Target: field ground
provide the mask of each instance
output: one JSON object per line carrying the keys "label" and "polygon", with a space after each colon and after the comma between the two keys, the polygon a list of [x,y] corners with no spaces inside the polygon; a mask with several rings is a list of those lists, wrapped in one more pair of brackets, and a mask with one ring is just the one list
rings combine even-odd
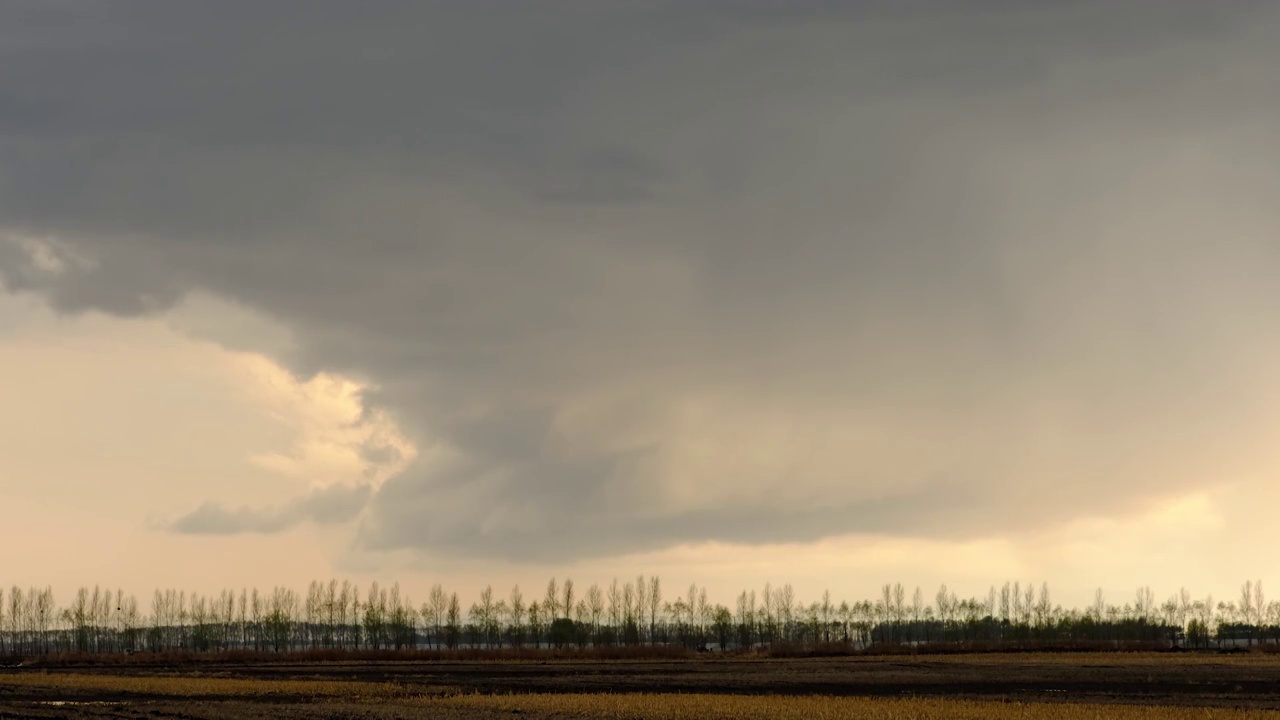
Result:
{"label": "field ground", "polygon": [[718,718],[860,718],[891,720],[947,718],[1212,718],[1265,717],[1280,720],[1280,657],[1258,655],[1136,654],[1044,655],[997,655],[872,657],[832,659],[703,659],[680,661],[393,662],[202,665],[196,668],[135,665],[47,670],[28,668],[0,670],[0,718],[264,718],[365,718],[372,720],[411,718],[665,718],[671,720]]}

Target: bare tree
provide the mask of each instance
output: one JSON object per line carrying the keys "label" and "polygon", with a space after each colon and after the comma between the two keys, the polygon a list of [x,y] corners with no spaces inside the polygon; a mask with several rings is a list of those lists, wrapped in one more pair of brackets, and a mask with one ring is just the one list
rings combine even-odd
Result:
{"label": "bare tree", "polygon": [[579,648],[585,647],[588,637],[587,631],[590,614],[590,610],[585,599],[579,599],[574,606],[574,623],[575,621],[574,635]]}
{"label": "bare tree", "polygon": [[1135,610],[1139,619],[1145,622],[1150,622],[1155,606],[1155,599],[1154,594],[1149,586],[1142,586],[1136,592],[1136,597]]}
{"label": "bare tree", "polygon": [[497,640],[497,614],[491,585],[480,592],[479,611],[479,622],[472,621],[480,628],[487,647],[493,647]]}
{"label": "bare tree", "polygon": [[600,625],[604,611],[604,596],[599,586],[593,583],[588,589],[586,597],[588,605],[591,628],[591,635],[593,644],[597,643],[599,639]]}
{"label": "bare tree", "polygon": [[695,583],[691,583],[687,591],[686,599],[686,611],[688,615],[689,634],[696,643],[701,641],[698,631],[699,626],[697,608],[697,587]]}
{"label": "bare tree", "polygon": [[[643,575],[639,575],[636,582],[635,607],[634,615],[636,624],[636,631],[638,636],[643,634],[643,627],[648,603],[647,599],[648,585]],[[637,640],[643,640],[639,636]]]}
{"label": "bare tree", "polygon": [[791,636],[795,603],[794,592],[792,586],[788,583],[777,590],[777,597],[775,603],[778,609],[784,640],[789,640]]}
{"label": "bare tree", "polygon": [[823,642],[830,643],[830,630],[833,610],[834,608],[831,599],[829,589],[825,589],[823,594],[820,609],[820,614],[822,626],[822,638]]}
{"label": "bare tree", "polygon": [[708,602],[706,588],[702,587],[699,591],[697,604],[698,632],[700,637],[705,637],[705,634],[711,623],[715,608],[712,604]]}
{"label": "bare tree", "polygon": [[522,646],[524,637],[523,624],[525,609],[523,595],[517,584],[511,590],[508,607],[510,614],[509,623],[511,642],[514,647]]}
{"label": "bare tree", "polygon": [[545,625],[544,622],[544,611],[538,602],[534,601],[529,606],[527,610],[530,633],[534,641],[535,649],[541,647],[541,639]]}
{"label": "bare tree", "polygon": [[923,594],[920,587],[916,586],[912,596],[911,609],[911,616],[913,624],[917,626],[920,624],[924,607]]}
{"label": "bare tree", "polygon": [[[739,592],[733,636],[743,648],[783,637],[812,645],[839,639],[863,647],[878,641],[943,641],[984,639],[997,642],[1033,638],[1040,642],[1107,638],[1120,647],[1184,633],[1191,643],[1204,647],[1213,639],[1269,642],[1280,620],[1280,602],[1268,603],[1260,580],[1245,581],[1235,602],[1193,601],[1185,586],[1158,605],[1149,587],[1139,587],[1132,604],[1108,607],[1100,587],[1085,610],[1066,609],[1052,605],[1048,583],[990,587],[985,596],[961,598],[942,584],[933,607],[926,607],[920,587],[913,588],[908,607],[902,583],[883,585],[878,601],[843,602],[825,590],[818,601],[796,605],[791,587],[766,584],[761,596],[753,588]],[[264,596],[244,588],[237,593],[226,589],[212,595],[165,589],[154,592],[150,617],[140,617],[133,597],[97,586],[80,588],[64,607],[55,605],[51,588],[0,592],[0,653],[22,654],[73,651],[105,653],[139,649],[221,652],[240,647],[280,652],[316,647],[417,648],[417,614],[396,583],[388,588],[372,583],[365,603],[353,585],[331,581],[310,583],[302,594],[279,586]],[[691,583],[687,596],[663,603],[659,577],[653,574],[621,587],[615,579],[609,588],[606,626],[606,595],[594,584],[578,599],[571,578],[557,587],[553,577],[548,600],[556,613],[548,613],[546,603],[526,604],[518,585],[502,600],[487,586],[470,606],[472,625],[464,626],[457,598],[436,585],[419,613],[435,647],[457,648],[462,637],[478,646],[523,645],[528,627],[538,648],[552,623],[560,622],[549,644],[576,643],[579,647],[620,638],[625,643],[678,641],[688,647],[705,640],[707,629],[724,630],[722,607],[708,602],[706,589]],[[945,628],[940,638],[932,636],[935,618]]]}
{"label": "bare tree", "polygon": [[622,592],[623,608],[624,642],[630,644],[638,642],[638,638],[632,636],[636,631],[636,618],[637,614],[635,602],[635,590],[633,585],[629,582],[624,584]]}
{"label": "bare tree", "polygon": [[1024,588],[1023,606],[1024,616],[1023,621],[1026,625],[1030,626],[1032,622],[1032,618],[1035,611],[1035,590],[1033,582],[1028,582]]}
{"label": "bare tree", "polygon": [[1255,624],[1262,624],[1266,605],[1262,581],[1263,580],[1259,579],[1254,582],[1254,588],[1253,605],[1255,613]]}
{"label": "bare tree", "polygon": [[1047,581],[1042,583],[1041,587],[1039,600],[1036,606],[1037,625],[1044,627],[1050,623],[1052,607],[1049,587]]}
{"label": "bare tree", "polygon": [[563,613],[565,617],[569,616],[574,606],[574,584],[571,578],[566,578],[563,585],[563,601],[560,607],[563,609]]}
{"label": "bare tree", "polygon": [[553,621],[558,617],[559,607],[559,598],[557,582],[553,576],[548,583],[544,599],[542,604],[542,608],[549,622]]}
{"label": "bare tree", "polygon": [[776,633],[774,612],[775,602],[774,595],[771,584],[767,581],[761,594],[762,608],[764,614],[763,621],[763,635],[762,640],[771,647]]}
{"label": "bare tree", "polygon": [[1000,591],[1000,616],[1001,620],[1007,622],[1011,620],[1011,588],[1010,583],[1006,580]]}
{"label": "bare tree", "polygon": [[461,633],[461,615],[460,604],[456,592],[450,595],[448,607],[446,614],[445,639],[447,647],[451,649],[456,648],[459,644]]}
{"label": "bare tree", "polygon": [[424,622],[428,622],[433,628],[434,645],[437,649],[441,646],[442,633],[449,606],[449,598],[441,584],[434,584],[430,590],[427,603],[423,608]]}
{"label": "bare tree", "polygon": [[1019,581],[1014,581],[1012,591],[1012,620],[1015,624],[1021,622],[1023,617],[1022,606],[1022,602],[1021,585]]}
{"label": "bare tree", "polygon": [[[662,606],[662,596],[660,578],[656,575],[650,577],[649,592],[648,592],[650,640],[650,644],[654,644],[656,640],[656,635],[658,623],[658,615]],[[752,594],[754,600],[754,590]]]}

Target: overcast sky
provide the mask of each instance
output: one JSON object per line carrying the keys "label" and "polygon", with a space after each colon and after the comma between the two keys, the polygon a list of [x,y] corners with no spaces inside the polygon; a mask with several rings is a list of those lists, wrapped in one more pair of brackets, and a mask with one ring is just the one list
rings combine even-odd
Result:
{"label": "overcast sky", "polygon": [[864,595],[893,580],[978,593],[1006,579],[1050,580],[1062,600],[1083,602],[1099,584],[1126,600],[1137,583],[1223,594],[1256,575],[1279,578],[1265,530],[1280,492],[1280,209],[1280,5],[1263,1],[823,2],[87,2],[21,0],[0,5],[0,493],[16,542],[0,547],[1,584],[221,587],[338,577],[398,579],[414,593],[439,580],[462,592],[572,573],[581,583],[656,571],[674,585],[705,581],[717,593],[791,580],[802,594]]}

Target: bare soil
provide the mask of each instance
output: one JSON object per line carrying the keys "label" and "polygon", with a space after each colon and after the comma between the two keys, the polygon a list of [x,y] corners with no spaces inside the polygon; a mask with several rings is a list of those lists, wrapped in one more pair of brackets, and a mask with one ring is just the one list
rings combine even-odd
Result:
{"label": "bare soil", "polygon": [[[3,674],[46,672],[118,676],[217,677],[253,680],[353,681],[361,683],[394,683],[407,695],[438,695],[442,693],[701,693],[747,695],[921,697],[1049,702],[1222,707],[1280,710],[1280,657],[1231,657],[1158,654],[1136,655],[1098,655],[1076,656],[1034,655],[808,659],[750,659],[710,658],[680,661],[389,662],[201,665],[198,669],[160,666],[0,670],[0,718],[295,718],[387,718],[420,717],[412,708],[277,694],[259,699],[234,696],[191,699],[96,689],[21,687],[3,684]],[[465,717],[497,717],[482,713]]]}

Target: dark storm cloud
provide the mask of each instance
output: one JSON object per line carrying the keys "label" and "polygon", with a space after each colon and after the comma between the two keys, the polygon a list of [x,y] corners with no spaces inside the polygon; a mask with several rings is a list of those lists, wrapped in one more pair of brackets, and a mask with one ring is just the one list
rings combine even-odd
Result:
{"label": "dark storm cloud", "polygon": [[[420,547],[463,557],[503,557],[508,559],[553,562],[568,558],[598,558],[710,540],[750,544],[808,542],[830,537],[834,528],[853,528],[862,533],[893,535],[906,531],[917,537],[969,537],[978,523],[998,523],[1004,509],[983,502],[970,487],[953,483],[926,490],[917,489],[885,497],[849,499],[852,493],[836,495],[831,503],[795,502],[782,493],[770,507],[744,507],[729,503],[722,507],[687,510],[676,513],[645,514],[644,503],[629,504],[625,510],[614,503],[593,502],[589,496],[616,467],[606,466],[538,468],[555,473],[557,484],[541,483],[555,492],[554,498],[517,491],[515,497],[490,498],[491,506],[483,515],[491,521],[479,527],[449,519],[450,502],[441,507],[440,497],[450,498],[449,489],[436,478],[416,482],[411,474],[381,494],[361,538],[373,549]],[[529,512],[528,508],[557,507],[574,509],[586,505],[598,510],[574,515],[566,528],[566,513]],[[474,475],[460,481],[459,490],[474,481]],[[953,507],[965,507],[965,513],[952,512]],[[1046,517],[1061,517],[1051,511]]]}
{"label": "dark storm cloud", "polygon": [[371,496],[371,488],[365,485],[351,487],[337,486],[317,490],[279,507],[266,509],[243,507],[232,509],[208,501],[169,524],[167,528],[180,533],[204,535],[223,535],[245,533],[273,533],[285,531],[306,522],[324,525],[347,522],[353,519]]}
{"label": "dark storm cloud", "polygon": [[[787,541],[858,531],[969,537],[1096,511],[1122,511],[1144,498],[1212,481],[1253,461],[1268,401],[1255,391],[1275,355],[1277,162],[1276,9],[1266,3],[1100,3],[1067,0],[1039,3],[252,3],[8,4],[0,12],[0,231],[23,242],[0,242],[0,284],[40,295],[64,312],[158,313],[196,289],[235,300],[288,324],[298,347],[282,360],[301,374],[325,370],[371,379],[370,406],[388,410],[428,456],[372,493],[333,497],[334,518],[362,518],[359,537],[368,546],[491,556],[556,558],[617,553],[697,540]],[[231,511],[209,504],[174,525],[187,532],[283,529],[302,511]],[[33,240],[69,258],[57,272],[33,259]]]}

